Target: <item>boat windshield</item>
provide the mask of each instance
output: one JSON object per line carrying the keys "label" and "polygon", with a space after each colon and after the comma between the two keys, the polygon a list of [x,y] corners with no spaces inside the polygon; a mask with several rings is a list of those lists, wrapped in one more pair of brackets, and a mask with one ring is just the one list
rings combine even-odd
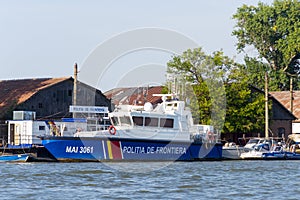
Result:
{"label": "boat windshield", "polygon": [[127,126],[125,125],[131,126],[131,122],[130,117],[126,116],[122,116],[121,118],[120,116],[120,122],[123,127],[124,125]]}
{"label": "boat windshield", "polygon": [[270,150],[270,148],[268,144],[263,144],[262,148],[268,151]]}
{"label": "boat windshield", "polygon": [[268,143],[272,144],[272,140],[266,139],[260,139],[258,143],[259,144]]}
{"label": "boat windshield", "polygon": [[259,139],[250,139],[248,142],[248,144],[257,144],[259,141]]}
{"label": "boat windshield", "polygon": [[270,150],[270,149],[268,144],[259,144],[255,146],[254,149],[256,151],[266,151],[264,150],[268,151]]}
{"label": "boat windshield", "polygon": [[111,121],[114,126],[118,126],[119,124],[118,118],[116,117],[111,117]]}
{"label": "boat windshield", "polygon": [[282,151],[282,147],[280,146],[275,146],[274,150],[272,151],[278,151],[276,152],[281,151]]}

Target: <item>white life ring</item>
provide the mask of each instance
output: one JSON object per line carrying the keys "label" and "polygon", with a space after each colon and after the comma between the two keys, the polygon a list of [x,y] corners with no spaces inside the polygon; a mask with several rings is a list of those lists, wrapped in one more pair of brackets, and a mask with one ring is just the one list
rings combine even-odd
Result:
{"label": "white life ring", "polygon": [[108,130],[111,135],[115,135],[116,133],[116,128],[112,125],[110,126],[109,126]]}

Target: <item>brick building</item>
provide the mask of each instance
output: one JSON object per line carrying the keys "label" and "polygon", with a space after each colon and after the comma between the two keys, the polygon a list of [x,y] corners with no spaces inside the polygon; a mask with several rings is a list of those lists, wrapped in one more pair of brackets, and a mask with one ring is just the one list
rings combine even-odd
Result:
{"label": "brick building", "polygon": [[[296,119],[292,120],[292,128],[290,127],[286,127],[286,124],[283,124],[281,129],[285,128],[285,129],[289,134],[292,133],[300,133],[299,131],[300,123],[300,91],[293,91],[292,93],[289,91],[279,91],[277,92],[270,92],[270,93],[274,99],[275,98],[287,111],[295,116],[295,118]],[[276,124],[278,126],[283,123],[281,121],[277,121]],[[282,111],[281,113],[279,109],[278,111],[277,109],[278,115],[280,115],[284,114]],[[293,126],[298,127],[297,130],[293,130]]]}
{"label": "brick building", "polygon": [[[7,125],[5,124],[5,120],[11,120],[13,116],[13,111],[32,111],[36,112],[36,119],[58,119],[72,117],[72,113],[69,112],[69,106],[72,105],[73,97],[74,79],[71,77],[64,77],[62,78],[44,78],[28,79],[6,80],[0,81],[0,143],[7,138]],[[111,111],[111,101],[104,96],[101,91],[97,89],[78,81],[77,82],[77,105],[86,106],[103,106],[108,107]]]}

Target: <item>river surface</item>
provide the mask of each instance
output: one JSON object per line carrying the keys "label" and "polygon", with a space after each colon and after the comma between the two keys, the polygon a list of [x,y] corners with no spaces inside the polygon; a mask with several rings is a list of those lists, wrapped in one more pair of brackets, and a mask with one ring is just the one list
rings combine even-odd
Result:
{"label": "river surface", "polygon": [[0,163],[1,181],[0,189],[1,199],[107,199],[280,199],[300,199],[300,161],[217,161],[213,162],[142,162],[120,163],[4,163]]}

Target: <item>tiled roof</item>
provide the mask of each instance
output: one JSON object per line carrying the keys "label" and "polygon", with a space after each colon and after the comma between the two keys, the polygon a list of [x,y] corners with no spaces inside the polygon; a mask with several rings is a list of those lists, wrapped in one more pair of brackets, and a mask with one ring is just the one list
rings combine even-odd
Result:
{"label": "tiled roof", "polygon": [[0,112],[4,112],[8,109],[17,104],[17,105],[24,102],[36,93],[41,90],[71,78],[72,77],[64,77],[62,78],[47,78],[27,79],[5,80],[0,81]]}
{"label": "tiled roof", "polygon": [[127,104],[131,105],[135,104],[138,105],[142,105],[146,102],[151,102],[152,104],[156,104],[160,102],[161,102],[161,97],[153,96],[153,94],[161,94],[163,87],[164,86],[152,86],[148,87],[139,87],[119,88],[113,89],[104,93],[105,94],[107,98],[112,99],[112,101],[115,105],[122,104]]}
{"label": "tiled roof", "polygon": [[[269,92],[272,96],[284,106],[287,110],[291,111],[291,107],[290,100],[291,99],[290,94],[291,94],[290,91],[281,91],[277,92]],[[300,119],[300,91],[293,91],[293,112],[292,112],[296,118]]]}

